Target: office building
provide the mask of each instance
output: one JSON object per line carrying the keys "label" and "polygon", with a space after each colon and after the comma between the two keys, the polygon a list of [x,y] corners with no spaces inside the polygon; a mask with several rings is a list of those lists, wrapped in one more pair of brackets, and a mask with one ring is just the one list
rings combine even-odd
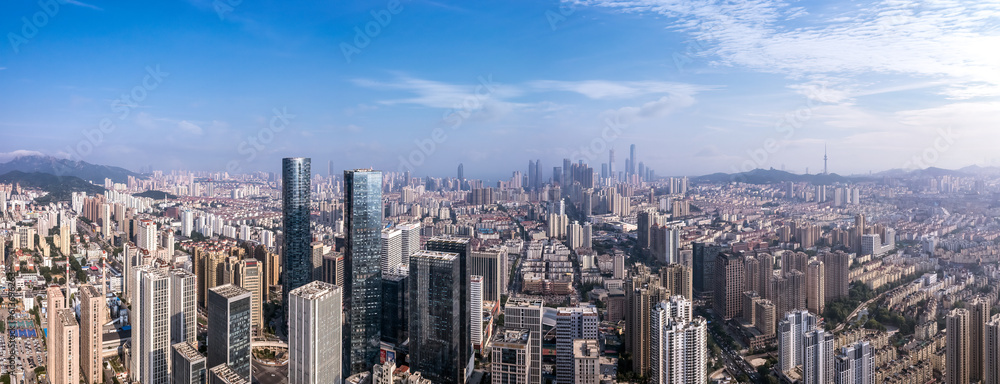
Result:
{"label": "office building", "polygon": [[[426,249],[430,251],[455,253],[457,257],[459,276],[457,280],[462,282],[459,286],[459,303],[470,303],[470,283],[471,276],[470,272],[469,257],[471,253],[471,245],[468,238],[451,238],[433,237],[426,242]],[[469,305],[460,305],[460,313],[459,334],[461,338],[459,355],[459,359],[464,365],[466,380],[470,376],[474,367],[474,355],[472,349],[470,325],[471,318]]]}
{"label": "office building", "polygon": [[745,271],[742,258],[732,253],[720,253],[716,258],[715,265],[714,290],[713,301],[716,312],[726,319],[736,318],[740,316],[741,308],[740,302],[745,283],[744,278]]}
{"label": "office building", "polygon": [[88,384],[103,383],[103,360],[102,356],[103,346],[103,325],[105,324],[108,310],[104,295],[94,285],[84,284],[79,287],[80,309],[80,361],[82,370],[80,374]]}
{"label": "office building", "polygon": [[345,267],[344,256],[342,253],[332,252],[323,256],[322,277],[321,281],[331,284],[343,287],[344,285],[344,271]]}
{"label": "office building", "polygon": [[963,308],[955,308],[946,316],[946,342],[945,373],[945,383],[950,384],[959,384],[970,383],[970,369],[971,345],[970,338],[970,314],[968,310]]}
{"label": "office building", "polygon": [[131,317],[133,330],[132,341],[132,363],[130,371],[134,380],[144,383],[159,384],[169,383],[170,329],[170,309],[171,287],[170,277],[165,270],[147,266],[143,266],[136,269],[137,281]]}
{"label": "office building", "polygon": [[835,364],[836,376],[834,380],[835,384],[873,384],[874,380],[873,362],[873,358],[870,344],[866,341],[859,341],[841,348],[841,353],[836,357]]}
{"label": "office building", "polygon": [[625,279],[625,255],[615,255],[613,261],[613,279]]}
{"label": "office building", "polygon": [[171,344],[187,342],[193,343],[197,346],[197,307],[196,299],[197,277],[189,272],[179,269],[175,269],[170,272],[171,286],[170,322],[171,326]]}
{"label": "office building", "polygon": [[816,328],[808,331],[802,336],[803,350],[804,350],[802,368],[802,379],[803,384],[827,384],[834,381],[834,352],[833,352],[835,340],[832,334],[821,329]]}
{"label": "office building", "polygon": [[769,300],[761,298],[754,301],[754,325],[760,332],[764,336],[769,336],[775,334],[776,320],[776,312],[773,303]]}
{"label": "office building", "polygon": [[600,352],[597,339],[578,339],[573,341],[572,351],[573,369],[573,383],[578,384],[599,384],[602,377],[600,359]]}
{"label": "office building", "polygon": [[531,337],[532,332],[528,329],[509,328],[498,333],[492,343],[492,357],[491,370],[492,384],[529,384],[538,382],[530,380],[530,370],[532,359],[531,346],[532,342]]}
{"label": "office building", "polygon": [[382,341],[396,345],[400,345],[406,341],[408,337],[408,275],[408,270],[397,270],[396,272],[383,276],[382,285],[381,339]]}
{"label": "office building", "polygon": [[693,284],[693,290],[699,293],[706,293],[710,295],[714,294],[715,284],[714,286],[715,264],[718,255],[723,251],[723,247],[716,245],[696,242],[692,244],[692,252],[693,276],[692,280]]}
{"label": "office building", "polygon": [[779,366],[783,372],[790,372],[797,366],[802,364],[805,354],[803,339],[805,332],[812,330],[816,327],[817,321],[815,316],[807,311],[794,311],[786,313],[779,323],[777,329],[778,334]]}
{"label": "office building", "polygon": [[483,300],[496,302],[500,300],[501,295],[506,294],[508,272],[505,267],[507,258],[507,253],[505,248],[502,247],[493,249],[480,251],[472,251],[470,254],[470,273],[473,275],[478,275],[483,277]]}
{"label": "office building", "polygon": [[408,270],[409,258],[410,256],[420,250],[420,238],[421,222],[415,222],[413,223],[398,224],[396,228],[400,230],[402,239],[401,244],[402,263],[404,264],[404,269]]}
{"label": "office building", "polygon": [[54,358],[48,365],[48,372],[50,379],[53,383],[80,383],[80,354],[79,350],[80,330],[76,320],[75,312],[71,309],[62,308],[55,310],[53,317],[53,323],[50,323],[51,332],[49,348],[55,349]]}
{"label": "office building", "polygon": [[236,262],[236,270],[234,274],[233,284],[245,289],[251,293],[251,325],[259,330],[264,327],[263,319],[262,298],[263,292],[262,285],[262,276],[261,263],[254,259],[243,259]]}
{"label": "office building", "polygon": [[342,373],[342,288],[328,283],[316,281],[293,290],[289,295],[289,333],[288,338],[289,352],[288,375],[289,383],[298,384],[341,383],[344,377]]}
{"label": "office building", "polygon": [[171,384],[204,384],[207,380],[207,373],[206,360],[205,356],[198,352],[194,344],[187,342],[176,343],[172,346],[171,365],[171,373],[172,379]]}
{"label": "office building", "polygon": [[462,283],[458,255],[453,253],[430,251],[421,251],[411,256],[408,292],[410,296],[409,327],[410,349],[409,361],[411,370],[420,372],[424,377],[436,383],[465,383],[467,363],[462,360],[461,350],[468,347],[464,343],[469,334],[462,335],[460,326],[462,313],[468,314],[468,310],[462,311],[463,307],[468,308],[469,304],[459,299]]}
{"label": "office building", "polygon": [[556,375],[559,383],[576,383],[574,360],[574,341],[581,339],[597,340],[599,319],[596,307],[582,305],[577,307],[559,307],[556,314]]}
{"label": "office building", "polygon": [[370,371],[378,358],[380,333],[381,288],[382,284],[380,260],[381,252],[381,234],[383,213],[382,196],[382,172],[369,170],[350,170],[344,172],[344,211],[345,249],[344,294],[349,312],[350,335],[348,363],[351,371],[344,376]]}
{"label": "office building", "polygon": [[381,245],[380,264],[383,275],[389,273],[402,263],[402,230],[390,228],[382,230],[381,235]]}
{"label": "office building", "polygon": [[221,364],[226,365],[239,376],[250,382],[251,378],[251,316],[252,294],[247,290],[233,284],[224,284],[209,290],[207,317],[208,316],[207,330],[208,334],[207,341],[208,346],[207,365],[213,367]]}
{"label": "office building", "polygon": [[692,318],[691,301],[679,296],[673,296],[667,301],[660,302],[652,309],[651,326],[651,369],[653,383],[679,383],[698,384],[706,382],[707,348],[707,322],[702,317]]}
{"label": "office building", "polygon": [[539,383],[542,381],[541,376],[541,354],[542,320],[544,313],[542,300],[511,299],[504,308],[504,326],[508,329],[525,329],[529,332],[529,336],[526,341],[529,346],[528,359],[530,368],[528,374],[529,378],[528,383]]}
{"label": "office building", "polygon": [[484,280],[482,276],[478,275],[472,275],[470,282],[470,333],[470,341],[474,349],[482,346],[483,339],[483,286]]}
{"label": "office building", "polygon": [[220,364],[208,370],[208,384],[251,384],[251,381],[246,379],[244,376],[238,373],[226,364]]}
{"label": "office building", "polygon": [[[311,245],[312,241],[310,220],[311,158],[283,158],[282,163],[282,249],[284,254],[283,283],[283,302],[288,303],[288,292],[306,284],[312,281],[314,267],[311,255]],[[209,354],[209,366],[213,367],[219,363],[214,363]]]}

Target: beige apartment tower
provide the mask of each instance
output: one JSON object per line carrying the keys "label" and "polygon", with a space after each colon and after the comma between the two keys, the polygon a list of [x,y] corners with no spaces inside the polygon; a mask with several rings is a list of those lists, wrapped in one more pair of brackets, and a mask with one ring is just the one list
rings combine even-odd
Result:
{"label": "beige apartment tower", "polygon": [[80,306],[80,346],[81,350],[80,359],[83,379],[89,384],[103,383],[102,357],[103,343],[103,325],[106,321],[107,311],[104,295],[94,285],[84,284],[79,288]]}
{"label": "beige apartment tower", "polygon": [[75,317],[75,312],[71,309],[64,308],[55,311],[53,321],[50,325],[50,349],[55,349],[54,359],[48,362],[48,371],[51,383],[80,383],[80,355],[79,350],[80,330]]}
{"label": "beige apartment tower", "polygon": [[969,311],[963,308],[960,308],[951,310],[946,319],[946,350],[945,383],[950,384],[965,384],[970,383],[970,316]]}

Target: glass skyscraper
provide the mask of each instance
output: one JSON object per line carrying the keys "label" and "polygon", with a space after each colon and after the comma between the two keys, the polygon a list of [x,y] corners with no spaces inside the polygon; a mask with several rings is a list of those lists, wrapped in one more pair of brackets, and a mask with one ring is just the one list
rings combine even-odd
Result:
{"label": "glass skyscraper", "polygon": [[462,314],[469,304],[460,300],[460,293],[462,285],[459,257],[457,253],[427,251],[419,251],[411,257],[409,285],[410,307],[409,316],[410,346],[409,363],[412,371],[417,371],[434,383],[465,383],[466,363],[463,359],[464,338],[468,338],[468,333],[462,334]]}
{"label": "glass skyscraper", "polygon": [[[426,250],[431,251],[453,253],[457,255],[458,271],[458,286],[459,302],[466,303],[459,308],[460,314],[457,326],[460,337],[458,341],[459,360],[465,379],[470,378],[474,365],[471,337],[470,279],[471,281],[469,258],[471,250],[469,238],[453,238],[433,237],[426,242]],[[410,279],[414,278],[411,267]]]}
{"label": "glass skyscraper", "polygon": [[311,162],[309,158],[284,158],[282,162],[282,208],[284,267],[283,303],[288,303],[288,292],[307,284],[312,281],[313,271],[313,266],[311,245],[312,241],[310,229],[310,194]]}
{"label": "glass skyscraper", "polygon": [[344,178],[345,283],[347,301],[349,309],[349,353],[350,375],[370,371],[375,363],[380,350],[381,306],[381,270],[380,266],[381,246],[381,234],[383,213],[382,194],[382,172],[369,169],[345,171]]}

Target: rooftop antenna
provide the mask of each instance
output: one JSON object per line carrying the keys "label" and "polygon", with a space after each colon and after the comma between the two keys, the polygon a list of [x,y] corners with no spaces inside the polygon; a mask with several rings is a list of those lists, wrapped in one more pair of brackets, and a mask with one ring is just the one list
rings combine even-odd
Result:
{"label": "rooftop antenna", "polygon": [[824,175],[826,175],[828,174],[827,167],[827,145],[828,144],[824,143],[824,158],[823,156],[824,164]]}

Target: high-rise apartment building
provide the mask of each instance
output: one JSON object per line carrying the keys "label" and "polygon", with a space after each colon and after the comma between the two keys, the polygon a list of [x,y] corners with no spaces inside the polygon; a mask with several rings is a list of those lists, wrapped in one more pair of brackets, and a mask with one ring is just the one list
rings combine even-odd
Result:
{"label": "high-rise apartment building", "polygon": [[259,329],[264,328],[262,303],[263,299],[261,263],[254,259],[244,259],[237,262],[234,276],[233,283],[251,293],[251,325]]}
{"label": "high-rise apartment building", "polygon": [[992,316],[986,324],[984,336],[984,384],[1000,384],[1000,314]]}
{"label": "high-rise apartment building", "polygon": [[970,359],[971,355],[970,328],[970,314],[968,310],[963,308],[955,308],[946,316],[946,325],[947,331],[946,336],[945,379],[945,383],[950,384],[955,384],[970,383]]}
{"label": "high-rise apartment building", "polygon": [[850,287],[850,255],[841,251],[819,253],[818,258],[824,265],[824,292],[827,302],[848,296]]}
{"label": "high-rise apartment building", "polygon": [[411,370],[420,372],[425,377],[436,383],[465,383],[466,362],[462,360],[461,352],[469,334],[462,335],[460,325],[465,319],[461,319],[463,307],[468,307],[469,303],[459,299],[462,285],[459,257],[456,253],[429,251],[421,251],[411,256],[408,292],[410,296],[409,325],[410,352],[409,359]]}
{"label": "high-rise apartment building", "polygon": [[56,309],[53,315],[53,321],[50,325],[51,331],[49,349],[57,349],[53,355],[54,359],[48,363],[48,374],[52,383],[79,383],[80,379],[80,330],[76,320],[75,312],[70,308]]}
{"label": "high-rise apartment building", "polygon": [[529,337],[524,341],[528,346],[528,358],[529,364],[528,383],[539,383],[542,381],[541,376],[541,349],[542,327],[542,319],[544,315],[543,303],[539,299],[538,301],[519,299],[510,299],[504,309],[504,319],[505,327],[510,330],[520,329],[524,329],[528,331]]}
{"label": "high-rise apartment building", "polygon": [[982,297],[978,297],[970,301],[967,307],[969,312],[969,371],[970,381],[975,382],[980,382],[984,380],[985,368],[984,357],[985,349],[985,338],[986,324],[989,320],[991,310],[989,301]]}
{"label": "high-rise apartment building", "polygon": [[809,262],[806,268],[806,299],[807,307],[810,312],[820,314],[824,312],[826,299],[825,288],[825,272],[823,262],[816,260]]}
{"label": "high-rise apartment building", "polygon": [[421,222],[415,222],[413,223],[406,223],[397,225],[397,229],[401,230],[401,235],[402,239],[401,244],[402,263],[404,264],[404,269],[408,270],[409,257],[413,254],[420,250],[420,238]]}
{"label": "high-rise apartment building", "polygon": [[691,301],[680,296],[673,296],[668,300],[662,301],[652,310],[651,325],[651,367],[653,383],[686,383],[693,384],[706,382],[707,346],[707,322],[701,317],[693,318]]}
{"label": "high-rise apartment building", "polygon": [[556,375],[559,383],[576,383],[574,359],[574,341],[581,339],[597,340],[599,320],[596,307],[582,305],[577,307],[559,307],[556,314]]}
{"label": "high-rise apartment building", "polygon": [[808,331],[802,337],[803,348],[802,379],[802,384],[827,384],[833,382],[835,374],[834,359],[834,348],[835,340],[832,334],[821,329],[816,328]]}
{"label": "high-rise apartment building", "polygon": [[344,285],[350,324],[349,360],[350,372],[344,375],[368,372],[375,363],[379,353],[381,296],[382,281],[380,264],[383,209],[382,200],[382,172],[369,169],[344,171],[345,280]]}
{"label": "high-rise apartment building", "polygon": [[132,362],[130,370],[133,380],[146,384],[169,384],[170,330],[171,284],[170,277],[166,270],[142,265],[136,269],[136,283],[134,295],[133,309],[131,316],[133,332],[132,337]]}
{"label": "high-rise apartment building", "polygon": [[[48,327],[53,327],[57,319],[57,311],[66,307],[66,298],[58,285],[51,285],[46,290],[46,323]],[[47,361],[55,361],[57,350],[56,348],[47,348]],[[50,335],[47,341],[52,345],[56,345]]]}
{"label": "high-rise apartment building", "polygon": [[689,300],[692,300],[692,268],[682,264],[670,264],[660,269],[661,281],[662,285],[667,291],[667,295],[679,295],[684,297]]}
{"label": "high-rise apartment building", "polygon": [[779,367],[784,372],[790,372],[797,366],[802,364],[805,354],[803,339],[805,332],[812,330],[816,327],[817,321],[815,316],[807,311],[793,311],[785,314],[782,321],[779,322],[777,329],[778,334],[779,356]]}
{"label": "high-rise apartment building", "polygon": [[208,334],[207,341],[208,346],[207,365],[213,368],[221,364],[227,366],[240,377],[251,382],[251,316],[252,294],[247,290],[233,284],[226,284],[210,289],[209,293],[207,314],[208,318],[207,329]]}
{"label": "high-rise apartment building", "polygon": [[842,347],[840,353],[836,358],[835,365],[836,374],[834,384],[873,384],[874,380],[873,359],[871,347],[867,341],[859,341]]}
{"label": "high-rise apartment building", "polygon": [[322,277],[321,281],[331,284],[344,287],[344,271],[345,265],[343,253],[332,252],[323,256]]}
{"label": "high-rise apartment building", "polygon": [[158,244],[158,235],[156,223],[151,220],[145,219],[143,220],[139,220],[138,225],[138,231],[136,244],[140,249],[148,251],[152,253],[156,251]]}
{"label": "high-rise apartment building", "polygon": [[626,323],[625,341],[626,347],[633,357],[633,372],[640,375],[650,370],[650,327],[651,311],[654,305],[667,297],[665,289],[661,286],[658,276],[652,275],[644,268],[637,268],[629,279],[625,283],[625,319]]}
{"label": "high-rise apartment building", "polygon": [[88,384],[103,383],[103,360],[102,356],[103,348],[103,326],[106,320],[108,310],[104,295],[94,285],[84,284],[79,287],[80,309],[80,363],[82,368],[81,375]]}
{"label": "high-rise apartment building", "polygon": [[342,368],[342,288],[325,282],[314,281],[289,293],[289,316],[289,383],[298,384],[340,383],[343,379]]}
{"label": "high-rise apartment building", "polygon": [[[282,248],[284,256],[283,281],[283,302],[287,304],[287,296],[289,292],[312,281],[314,267],[311,255],[311,246],[312,240],[310,222],[311,158],[283,158],[282,163]],[[213,362],[210,355],[209,366],[214,367]]]}

